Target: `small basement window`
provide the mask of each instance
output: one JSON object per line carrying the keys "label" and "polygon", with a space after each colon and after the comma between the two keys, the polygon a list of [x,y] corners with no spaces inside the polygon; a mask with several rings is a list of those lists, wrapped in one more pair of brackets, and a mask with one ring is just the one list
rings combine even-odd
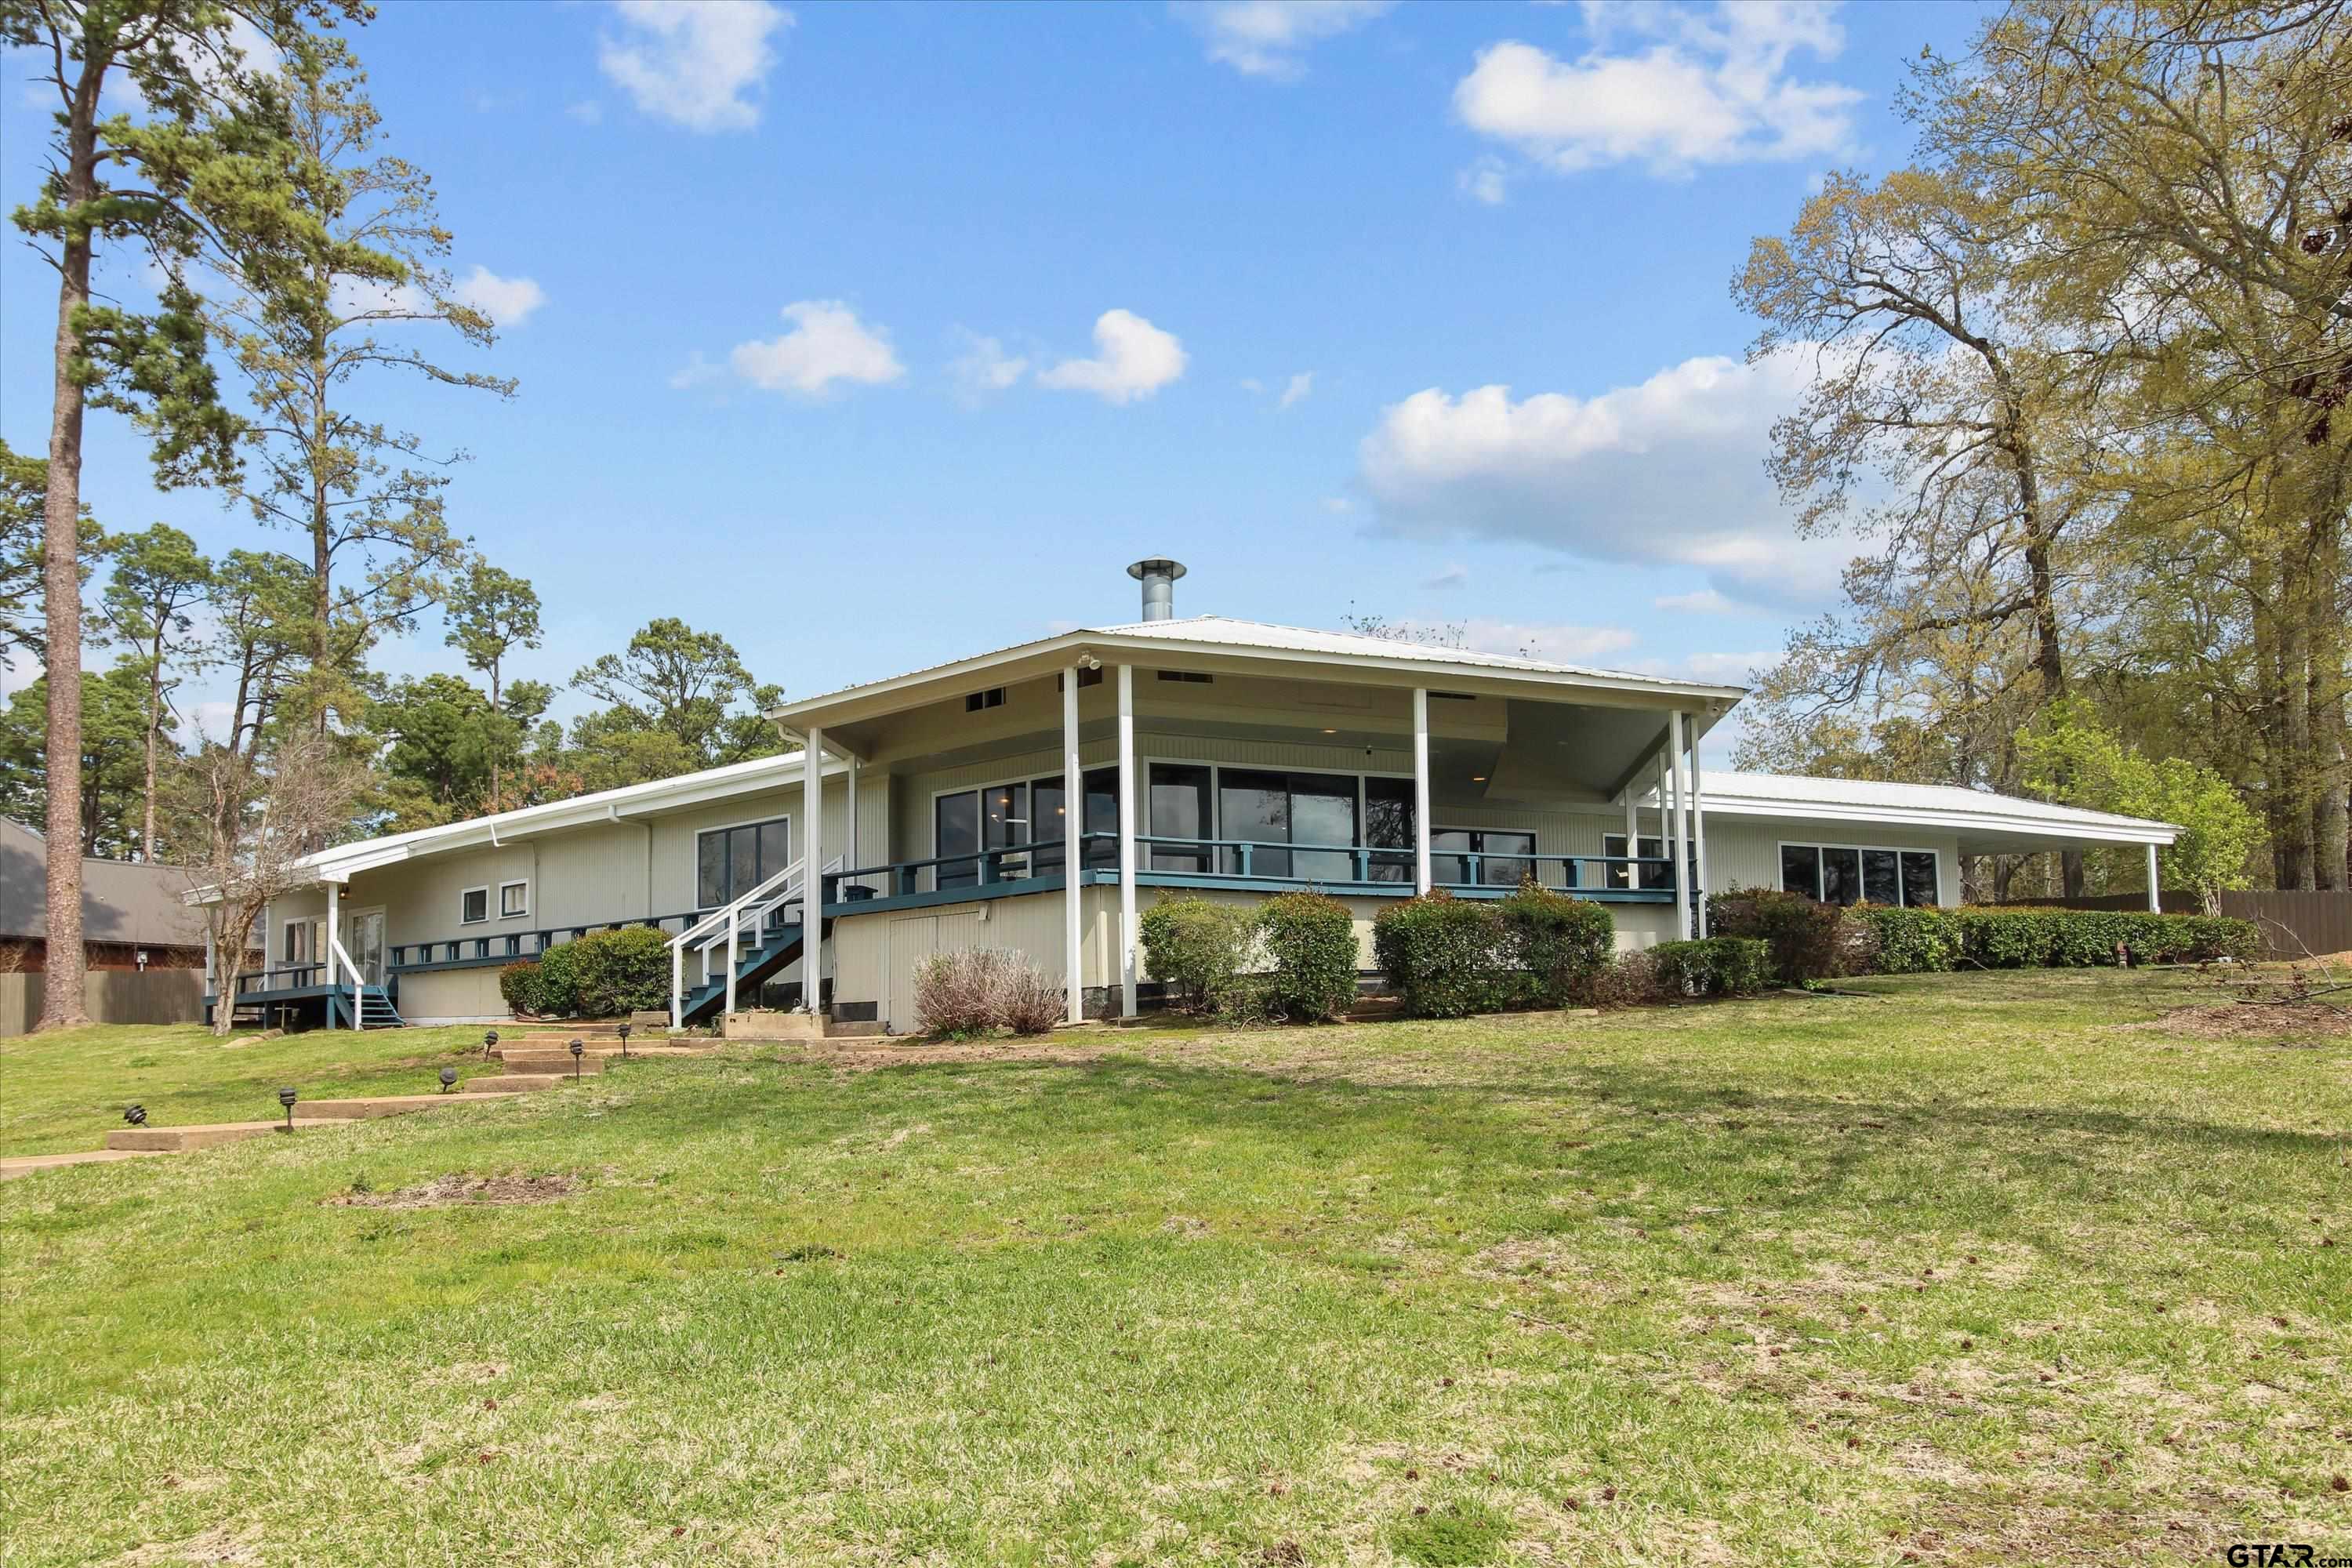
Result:
{"label": "small basement window", "polygon": [[488,902],[490,889],[487,887],[464,889],[461,893],[461,924],[480,923],[488,920]]}
{"label": "small basement window", "polygon": [[996,687],[981,691],[968,694],[965,700],[967,712],[975,712],[1003,706],[1005,699],[1005,688]]}
{"label": "small basement window", "polygon": [[529,882],[524,880],[502,883],[499,887],[499,914],[502,919],[526,916],[529,912]]}

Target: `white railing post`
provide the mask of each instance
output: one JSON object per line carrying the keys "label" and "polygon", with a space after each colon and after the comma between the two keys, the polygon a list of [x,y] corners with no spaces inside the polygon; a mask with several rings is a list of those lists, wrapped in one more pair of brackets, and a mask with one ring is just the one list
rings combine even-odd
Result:
{"label": "white railing post", "polygon": [[730,906],[728,918],[725,973],[725,1013],[731,1016],[738,1011],[738,946],[739,913]]}
{"label": "white railing post", "polygon": [[[803,1012],[815,1016],[820,1011],[823,935],[821,873],[813,873],[803,879],[802,905],[803,934],[801,966],[803,972]],[[813,725],[804,733],[804,798],[805,835],[800,862],[803,867],[820,868],[824,865],[823,780],[823,729]]]}
{"label": "white railing post", "polygon": [[1703,940],[1710,934],[1707,900],[1709,882],[1707,873],[1703,788],[1698,727],[1694,715],[1689,736],[1689,809],[1693,839],[1693,854],[1697,936]]}
{"label": "white railing post", "polygon": [[2147,910],[2152,913],[2161,913],[2159,888],[2159,860],[2158,845],[2151,843],[2146,847],[2147,897]]}
{"label": "white railing post", "polygon": [[1684,792],[1682,714],[1679,710],[1669,711],[1666,761],[1674,823],[1671,845],[1673,865],[1676,940],[1685,940],[1692,935],[1687,865],[1687,826]]}
{"label": "white railing post", "polygon": [[1120,968],[1121,1016],[1129,1019],[1138,1016],[1137,815],[1138,787],[1136,773],[1133,666],[1122,663],[1118,673],[1118,752],[1119,901],[1118,960]]}
{"label": "white railing post", "polygon": [[683,949],[682,942],[671,945],[671,988],[670,1027],[674,1032],[683,1027]]}
{"label": "white railing post", "polygon": [[1430,728],[1428,691],[1417,687],[1412,693],[1415,887],[1416,895],[1427,895],[1433,888],[1430,773]]}

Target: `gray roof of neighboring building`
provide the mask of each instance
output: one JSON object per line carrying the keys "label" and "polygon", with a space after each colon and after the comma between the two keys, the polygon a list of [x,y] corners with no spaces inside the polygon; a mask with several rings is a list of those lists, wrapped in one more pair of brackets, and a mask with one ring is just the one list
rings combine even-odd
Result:
{"label": "gray roof of neighboring building", "polygon": [[[87,941],[173,946],[200,946],[205,939],[201,916],[184,905],[182,896],[190,886],[186,873],[166,866],[85,858],[82,862],[84,936]],[[0,818],[0,939],[46,939],[47,883],[45,837],[41,833],[12,819]]]}

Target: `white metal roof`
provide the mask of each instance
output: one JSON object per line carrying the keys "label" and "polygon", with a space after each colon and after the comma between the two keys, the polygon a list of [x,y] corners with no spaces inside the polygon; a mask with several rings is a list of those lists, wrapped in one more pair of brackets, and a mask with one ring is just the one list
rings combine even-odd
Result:
{"label": "white metal roof", "polygon": [[[1707,816],[1776,816],[1957,829],[1995,849],[2001,836],[2072,838],[2096,842],[2169,845],[2179,833],[2173,825],[1954,786],[1705,770],[1700,780]],[[1644,800],[1654,805],[1654,789]]]}

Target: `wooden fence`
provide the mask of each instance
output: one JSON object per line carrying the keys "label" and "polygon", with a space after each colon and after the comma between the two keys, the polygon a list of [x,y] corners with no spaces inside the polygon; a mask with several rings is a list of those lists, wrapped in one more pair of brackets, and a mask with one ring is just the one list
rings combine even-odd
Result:
{"label": "wooden fence", "polygon": [[[200,969],[151,968],[147,970],[90,971],[84,977],[85,1009],[95,1022],[115,1024],[165,1024],[195,1022],[201,1018],[204,975]],[[45,997],[44,973],[0,973],[0,1037],[28,1033],[40,1016]]]}
{"label": "wooden fence", "polygon": [[[2252,921],[2263,929],[2272,958],[2286,959],[2352,951],[2352,891],[2225,891],[2219,896],[2221,914]],[[2037,906],[2105,910],[2145,909],[2145,891],[2083,898],[2012,900]],[[2168,912],[2201,912],[2202,905],[2192,893],[2166,891],[2161,896],[2162,908]]]}

